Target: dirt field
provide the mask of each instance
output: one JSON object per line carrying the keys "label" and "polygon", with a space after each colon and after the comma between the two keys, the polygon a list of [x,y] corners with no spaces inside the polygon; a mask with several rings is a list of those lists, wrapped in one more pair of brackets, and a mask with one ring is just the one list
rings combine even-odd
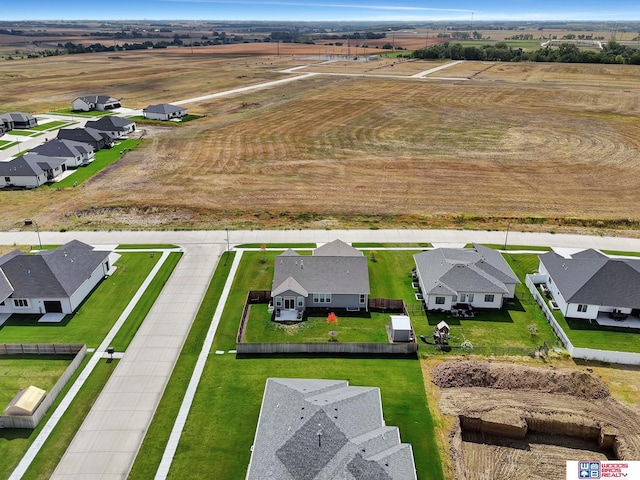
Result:
{"label": "dirt field", "polygon": [[[542,216],[545,228],[559,229],[564,224],[603,226],[639,222],[640,185],[637,156],[640,145],[640,68],[631,66],[466,63],[437,73],[472,78],[458,82],[406,78],[439,63],[405,62],[384,69],[385,77],[361,74],[369,62],[309,68],[335,70],[355,76],[325,74],[275,87],[187,105],[191,113],[205,114],[204,118],[175,129],[150,128],[140,148],[78,189],[2,192],[15,208],[0,215],[0,229],[20,227],[20,218],[36,217],[43,228],[197,228],[230,226],[234,228],[371,227],[496,227],[513,220],[512,228],[532,229]],[[149,103],[177,100],[304,73],[284,74],[283,69],[310,64],[315,46],[294,45],[281,57],[248,55],[247,49],[265,52],[269,44],[243,44],[227,46],[223,56],[217,46],[195,50],[194,56],[183,50],[86,55],[53,58],[0,63],[0,102],[6,108],[35,112],[67,107],[76,95],[99,91],[123,98],[124,106],[141,107]]]}
{"label": "dirt field", "polygon": [[472,479],[542,479],[563,477],[566,459],[640,459],[640,411],[636,405],[626,405],[611,396],[605,382],[586,369],[569,369],[553,367],[531,367],[506,363],[479,361],[451,361],[428,367],[428,377],[438,388],[440,412],[453,420],[449,440],[451,459],[457,480]]}

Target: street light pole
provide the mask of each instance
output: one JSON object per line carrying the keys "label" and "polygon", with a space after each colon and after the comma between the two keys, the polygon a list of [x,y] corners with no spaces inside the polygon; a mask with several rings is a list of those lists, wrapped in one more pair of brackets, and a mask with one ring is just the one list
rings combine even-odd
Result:
{"label": "street light pole", "polygon": [[504,247],[505,252],[507,249],[507,244],[508,236],[510,228],[510,222],[508,222],[505,238]]}
{"label": "street light pole", "polygon": [[32,223],[35,224],[37,234],[40,248],[40,250],[43,250],[42,245],[39,229],[39,227],[36,221],[34,220],[29,219],[25,219],[24,221],[24,225],[27,226],[31,225]]}
{"label": "street light pole", "polygon": [[225,228],[226,232],[227,251],[227,253],[225,259],[225,265],[226,267],[227,263],[230,253],[229,234],[229,228],[227,227]]}

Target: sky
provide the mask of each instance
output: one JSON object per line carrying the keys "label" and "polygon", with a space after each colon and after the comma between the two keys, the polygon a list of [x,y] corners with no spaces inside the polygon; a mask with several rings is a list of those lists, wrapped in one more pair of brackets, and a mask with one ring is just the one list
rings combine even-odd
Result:
{"label": "sky", "polygon": [[0,20],[186,20],[248,20],[313,21],[404,21],[411,22],[449,20],[464,21],[511,20],[550,20],[625,21],[640,20],[640,0],[475,0],[424,1],[416,0],[132,0],[125,2],[114,0],[31,0],[25,3],[6,1],[0,9]]}

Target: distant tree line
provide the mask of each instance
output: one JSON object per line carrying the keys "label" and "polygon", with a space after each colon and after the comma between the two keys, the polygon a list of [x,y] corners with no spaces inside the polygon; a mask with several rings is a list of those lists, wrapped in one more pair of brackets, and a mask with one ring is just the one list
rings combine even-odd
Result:
{"label": "distant tree line", "polygon": [[504,42],[498,42],[492,45],[474,46],[464,46],[459,43],[446,42],[423,49],[413,51],[410,55],[414,58],[429,59],[476,60],[515,62],[546,62],[579,63],[628,64],[640,65],[640,49],[630,47],[611,41],[604,45],[602,50],[580,50],[575,44],[563,44],[558,47],[546,47],[531,51],[524,51],[520,48],[513,48]]}

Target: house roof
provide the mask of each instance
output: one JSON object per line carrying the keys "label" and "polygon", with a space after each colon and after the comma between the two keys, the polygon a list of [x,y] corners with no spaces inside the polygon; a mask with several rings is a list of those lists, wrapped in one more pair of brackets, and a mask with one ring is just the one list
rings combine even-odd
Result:
{"label": "house roof", "polygon": [[[274,276],[272,286],[272,296],[277,292],[287,291],[286,281],[290,285],[294,285],[290,279],[294,280],[306,293],[361,294],[366,294],[370,293],[367,258],[362,255],[340,256],[317,255],[309,256],[302,256],[286,251],[275,258]],[[348,253],[347,249],[342,253]],[[348,249],[353,248],[347,245]]]}
{"label": "house roof", "polygon": [[416,476],[411,444],[401,444],[398,428],[385,425],[379,389],[374,387],[349,386],[347,381],[329,380],[268,378],[265,390],[248,473],[246,480],[329,480],[337,478],[361,480],[369,479],[384,480],[415,480]]}
{"label": "house roof", "polygon": [[336,239],[317,248],[313,251],[313,256],[329,256],[340,257],[351,256],[362,257],[363,253],[355,248],[339,239]]}
{"label": "house roof", "polygon": [[115,103],[119,103],[119,100],[108,95],[91,95],[87,96],[77,97],[76,100],[80,99],[86,102],[86,103],[101,104]]}
{"label": "house roof", "polygon": [[77,240],[74,240],[52,251],[42,251],[35,255],[29,255],[22,252],[14,251],[0,258],[0,268],[14,289],[13,298],[36,298],[67,297],[74,293],[94,271],[110,254],[106,251],[94,251],[92,247]]}
{"label": "house roof", "polygon": [[277,288],[272,291],[272,296],[280,295],[285,292],[290,291],[294,292],[305,297],[307,297],[309,293],[299,282],[292,277],[288,277],[287,279],[280,284]]}
{"label": "house roof", "polygon": [[10,112],[6,114],[10,117],[13,122],[27,122],[32,120],[35,118],[30,114],[22,112]]}
{"label": "house roof", "polygon": [[163,114],[170,114],[175,112],[186,111],[186,108],[184,107],[174,105],[165,103],[166,104],[148,105],[144,110],[145,112]]}
{"label": "house roof", "polygon": [[121,131],[125,130],[131,126],[131,125],[135,125],[135,122],[125,118],[114,116],[104,116],[99,119],[94,121],[90,121],[86,122],[85,127],[87,128],[91,128],[102,131]]}
{"label": "house roof", "polygon": [[459,293],[510,293],[507,285],[520,283],[516,276],[499,252],[480,245],[475,244],[472,249],[439,248],[414,255],[417,272],[421,279],[427,295],[455,295]]}
{"label": "house roof", "polygon": [[47,170],[53,169],[65,162],[65,159],[31,154],[27,154],[15,158],[6,162],[0,162],[0,175],[5,176],[38,176],[42,174]]}
{"label": "house roof", "polygon": [[2,302],[8,298],[12,294],[14,290],[11,284],[4,273],[0,267],[0,302]]}
{"label": "house roof", "polygon": [[34,153],[45,156],[67,158],[75,158],[78,156],[92,152],[94,150],[88,144],[66,139],[53,139],[42,144],[30,150],[30,153]]}
{"label": "house roof", "polygon": [[68,139],[73,140],[77,142],[86,143],[98,142],[103,141],[103,137],[100,132],[101,131],[91,128],[76,128],[68,129],[60,129],[58,133],[57,138],[62,139]]}
{"label": "house roof", "polygon": [[600,253],[593,251],[578,252],[567,259],[554,252],[548,252],[539,256],[540,261],[544,266],[564,299],[570,303],[610,306],[615,307],[640,308],[640,260],[630,259],[611,259]]}

